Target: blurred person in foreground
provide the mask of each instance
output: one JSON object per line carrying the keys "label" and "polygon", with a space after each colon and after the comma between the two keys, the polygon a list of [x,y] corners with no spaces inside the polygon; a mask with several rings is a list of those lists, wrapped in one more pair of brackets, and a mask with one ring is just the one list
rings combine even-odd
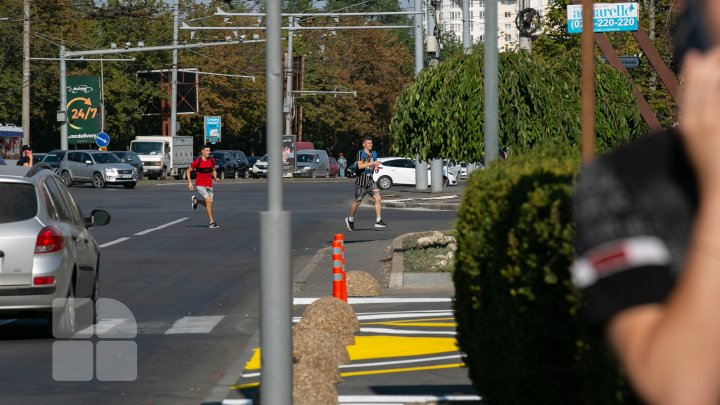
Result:
{"label": "blurred person in foreground", "polygon": [[646,402],[656,404],[720,404],[720,45],[720,0],[689,1],[674,33],[683,84],[680,103],[680,119],[678,127],[644,138],[635,144],[601,157],[583,169],[578,181],[575,200],[576,242],[577,259],[573,266],[573,281],[584,293],[586,317],[605,334],[636,391]]}

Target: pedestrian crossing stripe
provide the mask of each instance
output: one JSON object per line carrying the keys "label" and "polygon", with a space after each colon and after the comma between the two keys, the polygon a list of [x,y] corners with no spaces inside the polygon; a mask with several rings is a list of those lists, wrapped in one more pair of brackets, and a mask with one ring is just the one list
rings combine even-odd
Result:
{"label": "pedestrian crossing stripe", "polygon": [[[373,325],[396,326],[430,327],[445,328],[456,328],[457,324],[452,316],[445,318],[435,318],[419,319],[395,321],[373,322],[364,322],[360,325]],[[442,322],[444,321],[450,321],[448,322]]]}
{"label": "pedestrian crossing stripe", "polygon": [[[416,337],[394,336],[379,335],[377,336],[355,336],[356,344],[347,346],[347,348],[351,361],[358,361],[389,358],[420,356],[443,353],[458,352],[457,342],[454,337]],[[248,371],[259,370],[261,365],[260,360],[261,356],[260,349],[256,348],[251,359],[246,365],[245,369]]]}
{"label": "pedestrian crossing stripe", "polygon": [[340,373],[341,377],[348,377],[369,375],[373,375],[408,372],[423,371],[456,368],[464,367],[466,365],[463,363],[453,363],[451,364],[446,364],[426,366],[411,367],[388,369],[371,370],[363,371],[358,371],[346,372]]}

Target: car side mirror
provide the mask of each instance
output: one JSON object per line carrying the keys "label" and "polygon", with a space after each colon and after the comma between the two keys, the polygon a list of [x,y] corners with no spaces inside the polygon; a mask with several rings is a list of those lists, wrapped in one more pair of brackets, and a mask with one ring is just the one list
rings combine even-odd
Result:
{"label": "car side mirror", "polygon": [[110,214],[104,210],[93,210],[90,217],[85,218],[85,223],[87,227],[98,226],[102,226],[106,225],[110,222],[111,218]]}
{"label": "car side mirror", "polygon": [[86,159],[85,164],[92,164],[92,161],[91,160],[87,160]]}

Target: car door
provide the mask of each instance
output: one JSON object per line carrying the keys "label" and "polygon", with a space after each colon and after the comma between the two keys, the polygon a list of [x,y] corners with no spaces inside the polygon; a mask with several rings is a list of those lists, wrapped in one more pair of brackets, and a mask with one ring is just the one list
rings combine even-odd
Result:
{"label": "car door", "polygon": [[385,161],[381,163],[381,168],[375,177],[378,178],[383,176],[387,176],[391,178],[393,184],[402,184],[402,177],[400,173],[398,173],[398,166],[397,168],[398,160],[396,159],[391,159]]}

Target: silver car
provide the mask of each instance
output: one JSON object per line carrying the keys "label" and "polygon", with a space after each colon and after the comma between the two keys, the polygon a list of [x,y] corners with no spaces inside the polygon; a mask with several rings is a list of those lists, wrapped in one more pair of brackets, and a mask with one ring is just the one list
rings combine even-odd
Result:
{"label": "silver car", "polygon": [[8,166],[0,168],[0,318],[14,318],[40,315],[48,319],[48,324],[55,337],[68,337],[86,324],[79,320],[95,322],[95,304],[99,297],[99,248],[88,227],[110,223],[110,215],[104,210],[93,210],[90,217],[84,218],[78,206],[64,183],[46,163],[41,163],[31,168]]}
{"label": "silver car", "polygon": [[58,168],[58,172],[67,186],[71,186],[76,183],[91,183],[94,187],[101,188],[105,187],[110,184],[120,184],[129,189],[136,186],[138,179],[138,170],[126,163],[121,162],[119,158],[114,154],[110,152],[95,151],[89,150],[87,151],[68,151],[68,152]]}

